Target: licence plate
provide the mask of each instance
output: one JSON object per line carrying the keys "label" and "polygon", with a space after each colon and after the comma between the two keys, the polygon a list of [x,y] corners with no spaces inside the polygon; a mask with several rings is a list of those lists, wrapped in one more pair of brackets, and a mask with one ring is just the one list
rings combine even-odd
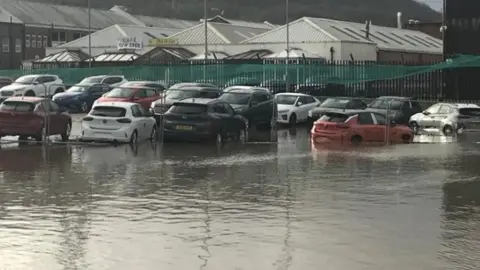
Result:
{"label": "licence plate", "polygon": [[175,128],[177,130],[188,131],[192,131],[193,129],[193,127],[191,126],[180,125],[176,125]]}

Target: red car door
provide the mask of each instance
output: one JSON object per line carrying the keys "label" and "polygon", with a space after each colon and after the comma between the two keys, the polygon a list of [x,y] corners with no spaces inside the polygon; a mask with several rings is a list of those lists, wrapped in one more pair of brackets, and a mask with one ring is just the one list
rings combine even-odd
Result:
{"label": "red car door", "polygon": [[63,116],[60,111],[58,105],[50,100],[46,100],[48,108],[48,113],[49,135],[61,134],[62,133],[64,129]]}
{"label": "red car door", "polygon": [[141,89],[135,94],[134,101],[139,104],[143,107],[148,110],[150,107],[152,102],[160,98],[159,92],[152,89]]}

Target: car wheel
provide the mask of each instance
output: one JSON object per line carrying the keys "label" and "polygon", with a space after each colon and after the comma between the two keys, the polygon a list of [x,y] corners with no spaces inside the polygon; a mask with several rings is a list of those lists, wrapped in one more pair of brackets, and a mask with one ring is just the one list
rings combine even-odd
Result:
{"label": "car wheel", "polygon": [[402,138],[403,143],[407,144],[411,142],[411,136],[407,134],[403,134],[405,135],[402,135],[401,140]]}
{"label": "car wheel", "polygon": [[71,134],[72,125],[71,122],[68,122],[63,133],[61,135],[61,139],[63,142],[67,142],[68,141]]}
{"label": "car wheel", "polygon": [[41,131],[34,137],[37,142],[42,142],[44,138],[45,131],[45,127],[42,127]]}
{"label": "car wheel", "polygon": [[130,138],[130,144],[132,145],[136,145],[138,142],[138,134],[136,129],[132,134]]}
{"label": "car wheel", "polygon": [[443,130],[442,130],[444,135],[447,136],[452,136],[454,132],[453,128],[449,125],[445,125],[447,126],[444,126]]}
{"label": "car wheel", "polygon": [[363,140],[361,136],[357,135],[353,136],[351,139],[351,143],[356,146],[361,144]]}
{"label": "car wheel", "polygon": [[295,113],[293,113],[290,115],[289,122],[289,126],[293,127],[294,126],[296,125],[297,121],[297,117]]}
{"label": "car wheel", "polygon": [[151,132],[150,139],[152,142],[156,142],[158,137],[157,134],[157,128],[155,124],[154,127],[153,127]]}
{"label": "car wheel", "polygon": [[79,107],[81,113],[85,113],[88,112],[89,107],[86,101],[84,101],[84,103],[83,101]]}
{"label": "car wheel", "polygon": [[413,121],[409,123],[409,125],[415,135],[419,133],[419,126],[417,122]]}
{"label": "car wheel", "polygon": [[35,93],[31,90],[27,90],[29,91],[25,92],[24,96],[35,96]]}

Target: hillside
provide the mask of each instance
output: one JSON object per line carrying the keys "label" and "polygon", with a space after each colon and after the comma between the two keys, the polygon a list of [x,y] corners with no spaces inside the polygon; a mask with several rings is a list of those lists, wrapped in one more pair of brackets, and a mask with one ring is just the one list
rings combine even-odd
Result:
{"label": "hillside", "polygon": [[[290,2],[290,19],[294,20],[303,16],[320,17],[362,22],[366,20],[371,20],[373,24],[396,25],[396,15],[400,10],[404,15],[404,20],[413,19],[423,21],[440,19],[440,14],[424,4],[409,0],[297,0]],[[105,0],[99,1],[91,0],[92,7],[108,9],[115,5],[122,5],[128,8],[128,12],[148,15],[183,19],[198,20],[203,17],[203,0]],[[208,0],[209,18],[222,13],[227,18],[254,21],[268,21],[282,25],[285,21],[285,1],[271,0]],[[87,0],[33,0],[40,2],[82,6],[86,6]]]}

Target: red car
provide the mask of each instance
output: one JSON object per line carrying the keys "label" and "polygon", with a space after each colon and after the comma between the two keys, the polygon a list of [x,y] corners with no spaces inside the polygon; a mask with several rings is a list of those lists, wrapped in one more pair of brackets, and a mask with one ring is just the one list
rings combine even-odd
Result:
{"label": "red car", "polygon": [[156,83],[160,86],[155,87],[155,83],[153,82],[150,83],[146,82],[128,82],[118,87],[113,89],[98,99],[97,99],[95,103],[114,101],[133,102],[142,105],[145,109],[149,110],[152,103],[153,102],[161,98],[161,93],[165,88],[160,85],[162,84]]}
{"label": "red car", "polygon": [[[64,108],[61,108],[51,100],[40,97],[26,97],[20,96],[6,99],[0,106],[0,137],[7,136],[19,136],[19,140],[26,140],[31,137],[35,138],[38,141],[42,141],[45,132],[47,136],[54,135],[61,135],[63,141],[67,141],[70,135],[72,124],[71,118]],[[47,129],[45,130],[45,120],[47,120]]]}
{"label": "red car", "polygon": [[[385,115],[376,112],[362,111],[360,112],[342,113],[334,112],[326,113],[314,123],[311,132],[312,142],[317,143],[337,141],[350,143],[354,145],[358,145],[364,142],[385,142],[388,135],[390,142],[399,143],[410,143],[413,139],[413,132],[408,126],[398,125],[394,123],[386,124],[387,121]],[[388,134],[385,133],[388,128]]]}

